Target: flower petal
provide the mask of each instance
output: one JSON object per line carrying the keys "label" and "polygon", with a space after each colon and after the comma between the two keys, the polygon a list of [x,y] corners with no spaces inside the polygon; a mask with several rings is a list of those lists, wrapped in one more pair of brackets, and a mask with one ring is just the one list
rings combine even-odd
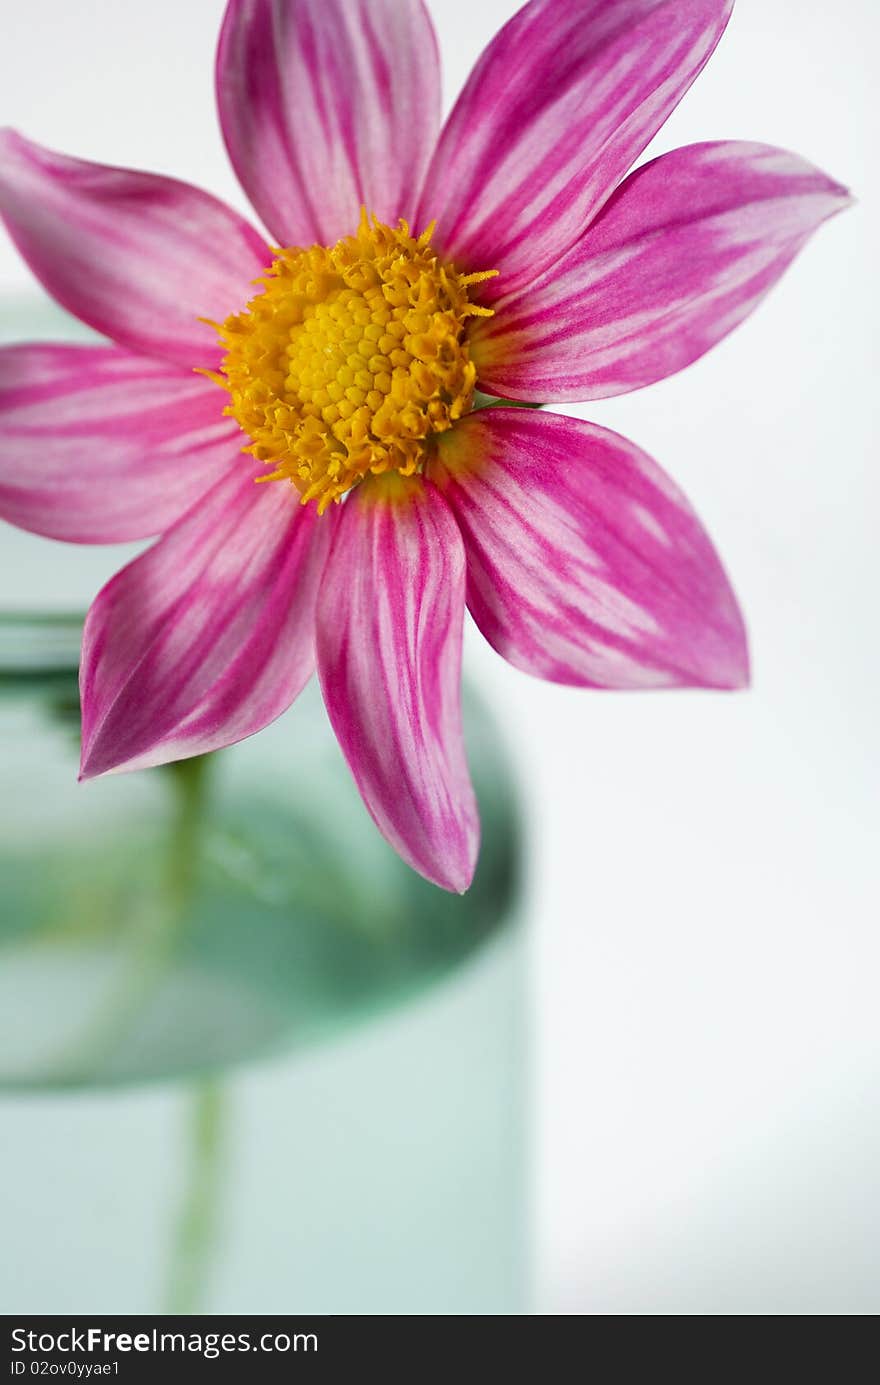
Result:
{"label": "flower petal", "polygon": [[0,213],[17,247],[45,288],[68,310],[94,328],[131,349],[191,367],[214,365],[222,356],[215,331],[199,317],[221,320],[242,308],[254,292],[252,283],[272,258],[261,238],[239,215],[208,194],[185,183],[163,177],[77,160],[41,147],[13,131],[0,131]]}
{"label": "flower petal", "polygon": [[90,778],[112,770],[143,768],[217,749],[257,732],[283,712],[302,689],[314,667],[314,607],[318,581],[335,525],[333,514],[322,518],[300,506],[296,493],[283,483],[255,485],[245,466],[229,474],[155,546],[119,572],[95,599],[85,625],[80,679],[83,716],[82,778]]}
{"label": "flower petal", "polygon": [[624,438],[589,423],[548,414],[526,414],[519,409],[492,408],[470,416],[440,438],[440,453],[432,473],[461,527],[468,555],[468,607],[487,640],[516,667],[551,681],[604,688],[639,689],[679,686],[738,688],[749,681],[745,631],[737,603],[715,551],[683,495],[652,460]]}
{"label": "flower petal", "polygon": [[332,244],[356,231],[361,205],[389,224],[411,215],[440,124],[440,73],[432,25],[421,0],[230,0],[220,39],[217,62],[217,89],[220,117],[229,154],[244,189],[272,234],[284,245]]}
{"label": "flower petal", "polygon": [[465,579],[464,549],[453,518],[434,488],[418,480],[402,481],[399,493],[386,491],[382,482],[364,482],[347,503],[322,583],[317,618],[318,668],[329,716],[367,807],[386,839],[413,868],[443,888],[463,892],[471,882],[478,848],[478,818],[463,747],[460,702],[460,671]]}
{"label": "flower petal", "polygon": [[478,62],[445,127],[423,191],[417,223],[438,219],[437,245],[459,265],[471,270],[498,269],[501,274],[483,292],[487,302],[528,284],[562,255],[575,241],[694,81],[720,40],[734,0],[532,0],[495,37]]}
{"label": "flower petal", "polygon": [[627,179],[582,238],[555,267],[523,293],[498,306],[495,317],[478,321],[472,335],[472,352],[484,390],[516,399],[556,401],[602,398],[630,391],[668,376],[690,364],[735,327],[755,308],[820,224],[848,204],[846,191],[799,157],[758,143],[709,143],[678,149],[640,168]]}
{"label": "flower petal", "polygon": [[17,526],[49,537],[82,543],[106,543],[150,537],[171,525],[240,459],[241,435],[236,424],[223,416],[223,396],[215,385],[191,372],[110,346],[32,344],[0,348],[0,516]]}

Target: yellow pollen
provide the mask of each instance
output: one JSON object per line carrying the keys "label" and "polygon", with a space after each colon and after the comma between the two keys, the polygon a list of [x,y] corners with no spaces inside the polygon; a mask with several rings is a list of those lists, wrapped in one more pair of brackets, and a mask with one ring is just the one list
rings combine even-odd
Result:
{"label": "yellow pollen", "polygon": [[428,436],[448,430],[472,405],[477,374],[469,355],[466,329],[470,318],[491,315],[491,310],[469,302],[469,288],[493,276],[495,271],[463,275],[437,257],[430,247],[433,224],[416,240],[403,220],[395,230],[363,214],[357,234],[328,247],[282,249],[261,281],[264,290],[218,329],[226,351],[220,374],[206,371],[232,395],[227,410],[252,441],[244,450],[271,469],[257,480],[287,480],[300,491],[303,504],[316,499],[320,513],[368,475],[394,471],[409,477],[422,469]]}

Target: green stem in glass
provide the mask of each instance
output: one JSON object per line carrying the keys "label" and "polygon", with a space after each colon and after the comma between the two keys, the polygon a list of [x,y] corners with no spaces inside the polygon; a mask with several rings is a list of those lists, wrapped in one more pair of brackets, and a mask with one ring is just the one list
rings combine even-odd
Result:
{"label": "green stem in glass", "polygon": [[123,976],[63,1065],[69,1081],[76,1082],[80,1072],[93,1072],[113,1049],[120,1036],[131,1028],[132,1021],[155,994],[156,985],[166,971],[192,903],[197,880],[201,833],[203,828],[210,754],[162,766],[160,772],[173,790],[173,810],[170,816],[164,877],[157,897],[130,926],[127,932]]}
{"label": "green stem in glass", "polygon": [[227,1127],[225,1094],[219,1082],[207,1080],[193,1085],[189,1090],[187,1114],[189,1154],[179,1212],[173,1229],[168,1278],[162,1312],[173,1315],[189,1315],[204,1312],[205,1299],[220,1228],[221,1187],[223,1179],[225,1132]]}
{"label": "green stem in glass", "polygon": [[212,755],[201,755],[172,763],[164,767],[164,773],[171,778],[174,785],[175,804],[169,848],[166,884],[168,907],[165,915],[172,923],[177,922],[184,916],[190,905],[195,887],[202,825],[207,794],[207,781]]}

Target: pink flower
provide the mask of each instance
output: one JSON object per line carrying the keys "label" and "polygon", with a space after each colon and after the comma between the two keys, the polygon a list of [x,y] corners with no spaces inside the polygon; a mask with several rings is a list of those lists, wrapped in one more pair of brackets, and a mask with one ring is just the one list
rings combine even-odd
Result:
{"label": "pink flower", "polygon": [[436,44],[421,0],[230,0],[220,40],[216,83],[224,139],[241,182],[281,252],[211,195],[170,179],[73,160],[3,132],[0,212],[30,268],[61,304],[111,339],[107,346],[22,345],[0,354],[0,512],[11,522],[52,537],[91,543],[163,536],[104,587],[89,612],[82,651],[83,777],[143,767],[216,749],[257,732],[291,704],[317,665],[329,715],[369,811],[388,840],[414,868],[446,889],[466,889],[478,854],[478,819],[461,737],[459,682],[465,604],[489,642],[516,667],[555,681],[600,688],[743,687],[749,674],[743,618],[717,555],[682,493],[638,447],[596,425],[513,407],[472,408],[475,389],[513,401],[587,401],[639,388],[688,366],[750,313],[819,224],[846,205],[846,191],[798,157],[760,144],[714,143],[679,149],[627,173],[701,70],[723,33],[733,0],[531,0],[489,44],[442,130]]}

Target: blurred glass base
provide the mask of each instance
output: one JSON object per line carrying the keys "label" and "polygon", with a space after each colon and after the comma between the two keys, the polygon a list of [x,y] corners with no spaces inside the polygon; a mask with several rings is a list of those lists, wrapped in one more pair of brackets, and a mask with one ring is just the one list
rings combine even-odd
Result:
{"label": "blurred glass base", "polygon": [[213,1313],[470,1314],[506,1315],[525,1312],[522,942],[516,930],[492,942],[467,968],[419,1001],[340,1040],[203,1086],[167,1084],[138,1091],[4,1099],[0,1105],[4,1253],[0,1267],[0,1302],[5,1313],[120,1314],[195,1310]]}

